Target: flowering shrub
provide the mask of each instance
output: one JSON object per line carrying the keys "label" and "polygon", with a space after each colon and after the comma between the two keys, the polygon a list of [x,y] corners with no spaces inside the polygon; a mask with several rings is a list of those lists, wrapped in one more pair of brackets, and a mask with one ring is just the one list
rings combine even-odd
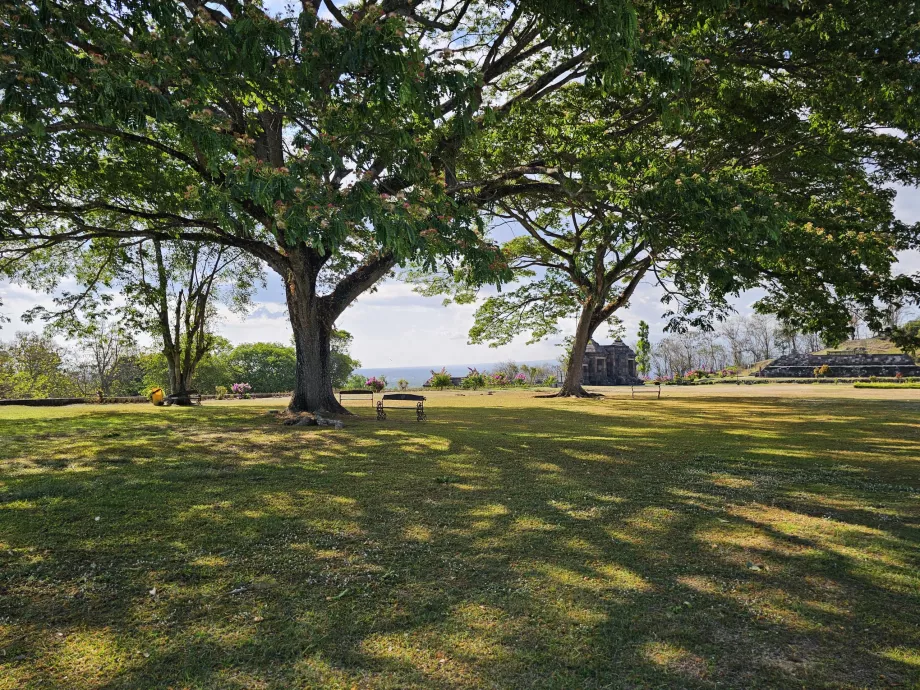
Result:
{"label": "flowering shrub", "polygon": [[487,385],[486,376],[474,368],[469,368],[469,373],[463,380],[462,384],[464,388],[476,390],[476,389],[484,387]]}
{"label": "flowering shrub", "polygon": [[365,386],[375,392],[379,392],[385,388],[385,382],[375,377],[372,377],[366,380]]}
{"label": "flowering shrub", "polygon": [[513,382],[519,385],[526,385],[527,381],[527,376],[523,372],[519,372],[519,373],[515,375]]}
{"label": "flowering shrub", "polygon": [[815,377],[823,377],[827,376],[830,372],[830,367],[826,364],[824,364],[819,367],[815,367],[813,371]]}
{"label": "flowering shrub", "polygon": [[231,385],[232,392],[240,399],[245,398],[249,398],[252,390],[252,386],[247,383],[235,383]]}
{"label": "flowering shrub", "polygon": [[440,372],[431,371],[432,375],[428,382],[431,387],[441,389],[452,385],[452,375],[446,371],[446,368],[442,368]]}
{"label": "flowering shrub", "polygon": [[901,372],[896,372],[895,377],[899,383],[902,382],[903,378],[903,376]]}
{"label": "flowering shrub", "polygon": [[497,386],[503,386],[509,384],[505,377],[504,373],[499,372],[491,375],[492,382],[491,380],[492,385]]}

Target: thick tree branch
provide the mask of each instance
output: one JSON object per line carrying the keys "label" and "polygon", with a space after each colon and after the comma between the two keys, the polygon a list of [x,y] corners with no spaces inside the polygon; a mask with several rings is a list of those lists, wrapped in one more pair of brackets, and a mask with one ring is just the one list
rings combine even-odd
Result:
{"label": "thick tree branch", "polygon": [[341,280],[331,293],[321,298],[331,322],[335,320],[347,307],[365,291],[386,275],[396,264],[396,260],[392,254],[388,252],[375,256]]}

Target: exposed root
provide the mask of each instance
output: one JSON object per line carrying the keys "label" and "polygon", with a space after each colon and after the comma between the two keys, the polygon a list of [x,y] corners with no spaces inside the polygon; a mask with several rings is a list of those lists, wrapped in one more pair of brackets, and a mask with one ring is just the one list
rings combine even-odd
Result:
{"label": "exposed root", "polygon": [[605,397],[601,394],[588,392],[583,387],[579,386],[576,390],[570,390],[563,388],[559,392],[551,394],[534,396],[540,398],[583,398],[588,399],[601,398]]}
{"label": "exposed root", "polygon": [[310,410],[303,410],[294,408],[292,403],[289,404],[287,409],[290,414],[296,415],[304,413],[325,415],[352,416],[357,416],[345,408],[334,398],[326,401],[318,409]]}

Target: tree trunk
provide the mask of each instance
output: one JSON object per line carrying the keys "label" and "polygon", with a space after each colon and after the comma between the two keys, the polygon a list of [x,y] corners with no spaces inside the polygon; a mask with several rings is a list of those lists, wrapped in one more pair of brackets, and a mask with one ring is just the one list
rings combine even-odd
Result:
{"label": "tree trunk", "polygon": [[331,353],[332,321],[322,300],[317,296],[310,276],[295,276],[291,273],[288,277],[286,293],[290,317],[294,335],[296,355],[295,389],[289,404],[289,409],[294,412],[322,412],[340,414],[348,413],[335,398],[332,387]]}
{"label": "tree trunk", "polygon": [[169,396],[172,400],[172,404],[181,405],[191,405],[192,401],[188,392],[190,387],[191,377],[191,373],[182,371],[181,366],[176,363],[179,353],[175,352],[169,353],[167,351],[166,356],[168,365],[169,381]]}
{"label": "tree trunk", "polygon": [[575,337],[570,355],[564,383],[556,397],[592,397],[582,386],[584,354],[594,329],[591,324],[593,315],[593,309],[589,303],[585,305],[578,320]]}
{"label": "tree trunk", "polygon": [[169,394],[175,393],[178,389],[179,385],[179,381],[178,370],[172,353],[168,351],[164,352],[167,360],[168,370],[168,382]]}

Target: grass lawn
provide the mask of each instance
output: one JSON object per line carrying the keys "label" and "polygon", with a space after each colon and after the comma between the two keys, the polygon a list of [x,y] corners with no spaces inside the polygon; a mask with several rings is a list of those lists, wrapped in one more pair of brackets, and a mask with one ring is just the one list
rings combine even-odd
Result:
{"label": "grass lawn", "polygon": [[918,687],[920,677],[920,392],[787,386],[792,395],[772,398],[767,387],[707,387],[654,398],[571,401],[535,399],[532,393],[431,393],[427,424],[409,414],[376,423],[368,406],[343,430],[282,426],[265,412],[280,405],[278,400],[210,404],[192,410],[141,405],[0,409],[0,688],[371,688]]}

